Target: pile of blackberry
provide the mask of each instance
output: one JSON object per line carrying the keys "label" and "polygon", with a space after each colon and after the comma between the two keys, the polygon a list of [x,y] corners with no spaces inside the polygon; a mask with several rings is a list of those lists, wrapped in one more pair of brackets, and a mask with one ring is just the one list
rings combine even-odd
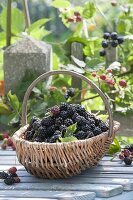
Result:
{"label": "pile of blackberry", "polygon": [[131,165],[132,164],[133,156],[133,144],[132,144],[128,146],[125,146],[124,148],[119,155],[119,158],[123,161],[125,161],[123,162],[127,165]]}
{"label": "pile of blackberry", "polygon": [[48,109],[48,112],[46,116],[41,120],[39,118],[33,117],[29,125],[29,126],[24,134],[24,139],[34,142],[42,142],[51,143],[60,142],[60,138],[64,138],[67,127],[72,126],[70,125],[76,124],[76,129],[72,134],[72,136],[74,136],[79,140],[90,138],[98,135],[108,130],[108,125],[101,120],[96,118],[94,115],[86,111],[85,108],[78,104],[72,104],[64,103],[64,102],[59,105],[55,105],[54,107]]}
{"label": "pile of blackberry", "polygon": [[118,36],[117,32],[113,32],[111,33],[105,32],[103,36],[104,39],[101,44],[103,48],[104,49],[99,52],[100,56],[105,56],[106,54],[105,48],[109,47],[110,46],[114,47],[115,48],[119,45],[123,43],[124,42],[124,38],[122,36]]}

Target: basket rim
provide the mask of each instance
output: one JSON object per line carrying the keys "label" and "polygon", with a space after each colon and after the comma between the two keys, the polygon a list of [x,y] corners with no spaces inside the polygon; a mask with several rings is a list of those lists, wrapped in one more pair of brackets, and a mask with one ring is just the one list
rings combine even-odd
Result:
{"label": "basket rim", "polygon": [[[44,147],[44,145],[47,146],[51,146],[53,147],[58,145],[59,147],[59,145],[62,146],[62,145],[65,146],[72,144],[79,144],[79,143],[81,144],[91,140],[94,141],[94,137],[95,138],[99,137],[103,135],[103,136],[107,135],[109,138],[108,133],[108,131],[104,132],[103,132],[100,134],[96,136],[86,139],[82,140],[78,140],[69,142],[57,143],[53,143],[37,142],[33,142],[23,139],[21,136],[26,130],[29,125],[28,123],[27,125],[26,125],[22,127],[18,130],[16,131],[12,137],[13,141],[16,143],[18,141],[19,141],[26,144],[33,145],[33,144],[39,146],[43,145]],[[111,138],[114,138],[114,134],[118,131],[120,127],[120,123],[118,121],[114,121],[113,132],[113,137]]]}

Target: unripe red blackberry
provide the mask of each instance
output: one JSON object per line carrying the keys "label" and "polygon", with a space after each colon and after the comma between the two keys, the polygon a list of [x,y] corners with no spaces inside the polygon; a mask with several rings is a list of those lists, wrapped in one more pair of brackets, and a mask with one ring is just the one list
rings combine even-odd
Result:
{"label": "unripe red blackberry", "polygon": [[126,87],[127,85],[126,81],[123,79],[119,81],[119,85],[122,87]]}
{"label": "unripe red blackberry", "polygon": [[100,77],[101,80],[106,80],[106,75],[105,74],[101,74]]}

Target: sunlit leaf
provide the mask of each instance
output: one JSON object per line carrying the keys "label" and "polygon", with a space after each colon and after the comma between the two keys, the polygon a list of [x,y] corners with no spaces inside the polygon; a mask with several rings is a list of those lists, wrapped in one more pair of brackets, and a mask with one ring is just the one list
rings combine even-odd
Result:
{"label": "sunlit leaf", "polygon": [[75,131],[77,127],[77,126],[76,122],[75,124],[73,124],[66,128],[66,132],[64,136],[64,137],[68,137],[73,136],[73,134]]}
{"label": "sunlit leaf", "polygon": [[9,107],[5,104],[2,102],[0,102],[0,114],[9,114],[11,112]]}
{"label": "sunlit leaf", "polygon": [[93,2],[88,2],[85,6],[85,7],[83,11],[83,15],[82,16],[87,19],[92,17],[94,15],[96,8],[95,10],[95,6]]}
{"label": "sunlit leaf", "polygon": [[10,103],[10,105],[15,112],[17,111],[18,113],[20,105],[18,98],[15,94],[13,95],[12,96],[11,91],[9,91],[7,95],[9,103]]}
{"label": "sunlit leaf", "polygon": [[79,67],[84,68],[86,64],[85,63],[85,62],[78,59],[73,56],[71,56],[71,57],[75,64],[77,64]]}
{"label": "sunlit leaf", "polygon": [[35,29],[37,29],[44,25],[45,24],[52,19],[42,18],[44,19],[40,19],[31,24],[27,31],[29,33]]}
{"label": "sunlit leaf", "polygon": [[71,137],[60,138],[60,141],[63,142],[71,142],[79,140],[75,137],[73,136],[69,136]]}
{"label": "sunlit leaf", "polygon": [[54,0],[51,4],[53,7],[58,8],[67,8],[71,6],[69,5],[71,5],[69,1],[65,0],[61,1],[63,0]]}

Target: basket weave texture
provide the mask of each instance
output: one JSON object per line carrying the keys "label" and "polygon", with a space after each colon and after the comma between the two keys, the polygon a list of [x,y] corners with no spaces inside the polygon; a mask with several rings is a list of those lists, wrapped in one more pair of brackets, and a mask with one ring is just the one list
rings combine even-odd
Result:
{"label": "basket weave texture", "polygon": [[[88,79],[81,75],[74,72],[66,71],[52,71],[44,74],[39,77],[34,81],[28,89],[25,95],[23,103],[22,112],[22,123],[23,127],[18,130],[13,136],[13,140],[16,146],[16,152],[19,162],[24,166],[27,171],[35,176],[42,178],[64,178],[72,176],[81,173],[81,171],[91,167],[97,165],[98,163],[108,150],[111,143],[112,143],[114,136],[120,125],[118,122],[113,122],[111,112],[111,110],[106,97],[97,87],[97,86]],[[27,125],[27,101],[32,90],[35,85],[41,80],[51,75],[58,74],[63,74],[61,73],[76,76],[77,76],[83,80],[83,79],[93,86],[95,90],[99,93],[105,104],[109,115],[109,131],[88,139],[71,142],[63,143],[46,143],[32,142],[26,141],[23,137],[24,133],[29,125]]]}

